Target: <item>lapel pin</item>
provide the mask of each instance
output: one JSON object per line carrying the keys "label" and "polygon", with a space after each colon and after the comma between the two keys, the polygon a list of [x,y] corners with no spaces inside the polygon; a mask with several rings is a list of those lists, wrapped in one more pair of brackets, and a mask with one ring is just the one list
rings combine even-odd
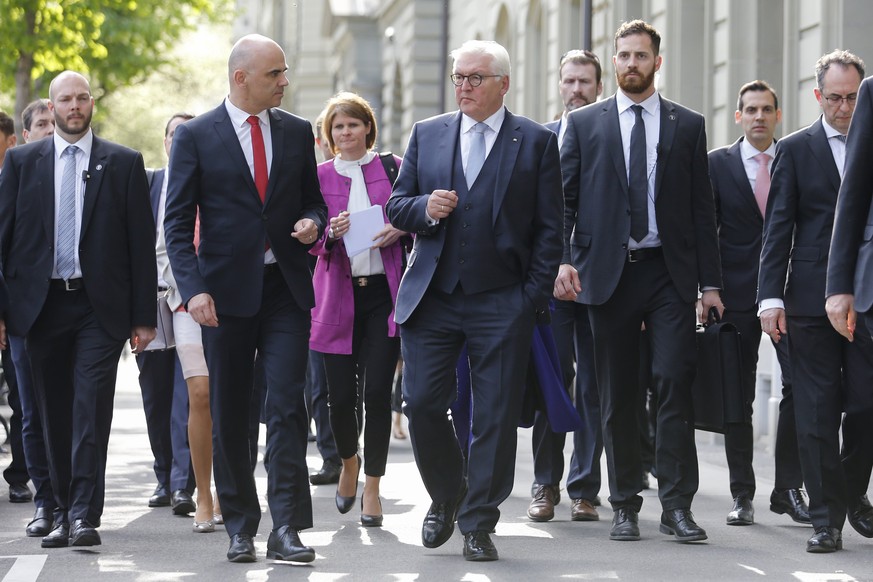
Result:
{"label": "lapel pin", "polygon": [[671,113],[668,118],[670,119],[668,120],[675,121],[676,119],[676,115]]}
{"label": "lapel pin", "polygon": [[98,164],[95,169],[95,170],[99,171],[102,170],[103,167],[102,164]]}

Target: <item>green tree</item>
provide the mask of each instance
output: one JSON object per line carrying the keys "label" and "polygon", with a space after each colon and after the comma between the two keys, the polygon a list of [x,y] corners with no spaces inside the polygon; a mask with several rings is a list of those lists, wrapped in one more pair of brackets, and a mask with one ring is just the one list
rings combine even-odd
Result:
{"label": "green tree", "polygon": [[0,91],[15,93],[15,119],[19,120],[24,107],[38,95],[46,96],[48,83],[53,76],[66,69],[78,70],[89,76],[94,97],[100,97],[124,86],[140,82],[168,61],[173,46],[183,34],[205,21],[218,22],[232,14],[230,0],[69,0],[0,0],[0,71],[15,71],[14,76],[0,75]]}

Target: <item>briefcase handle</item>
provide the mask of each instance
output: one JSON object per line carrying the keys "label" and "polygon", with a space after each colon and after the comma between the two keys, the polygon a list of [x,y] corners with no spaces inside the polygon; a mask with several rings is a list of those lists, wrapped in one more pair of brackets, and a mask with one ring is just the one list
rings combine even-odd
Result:
{"label": "briefcase handle", "polygon": [[698,324],[697,327],[699,329],[704,329],[717,324],[721,323],[721,317],[716,307],[712,306],[709,310],[706,322],[702,324]]}

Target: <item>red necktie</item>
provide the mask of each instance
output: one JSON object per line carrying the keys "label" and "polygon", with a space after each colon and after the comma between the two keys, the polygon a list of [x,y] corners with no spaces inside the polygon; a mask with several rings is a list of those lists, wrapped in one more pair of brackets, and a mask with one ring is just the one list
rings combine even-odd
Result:
{"label": "red necktie", "polygon": [[753,157],[758,163],[755,183],[754,194],[762,216],[766,217],[766,212],[767,200],[771,183],[768,165],[770,157],[767,153],[760,153]]}
{"label": "red necktie", "polygon": [[265,149],[263,135],[259,123],[259,118],[255,116],[248,116],[247,121],[251,126],[251,133],[254,167],[254,181],[262,203],[264,202],[268,183],[268,174]]}

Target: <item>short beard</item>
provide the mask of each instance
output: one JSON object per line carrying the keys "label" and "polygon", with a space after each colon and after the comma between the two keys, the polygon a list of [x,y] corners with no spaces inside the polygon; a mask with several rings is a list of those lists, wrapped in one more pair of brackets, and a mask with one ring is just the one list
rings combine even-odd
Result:
{"label": "short beard", "polygon": [[65,120],[56,115],[55,118],[55,123],[56,129],[59,129],[67,135],[73,135],[84,134],[88,129],[92,120],[93,110],[83,117],[84,123],[81,130],[75,131],[68,125]]}
{"label": "short beard", "polygon": [[650,74],[642,77],[638,80],[634,79],[628,79],[626,75],[617,75],[617,81],[619,86],[624,93],[629,94],[640,94],[645,92],[654,85],[655,71],[653,70]]}

